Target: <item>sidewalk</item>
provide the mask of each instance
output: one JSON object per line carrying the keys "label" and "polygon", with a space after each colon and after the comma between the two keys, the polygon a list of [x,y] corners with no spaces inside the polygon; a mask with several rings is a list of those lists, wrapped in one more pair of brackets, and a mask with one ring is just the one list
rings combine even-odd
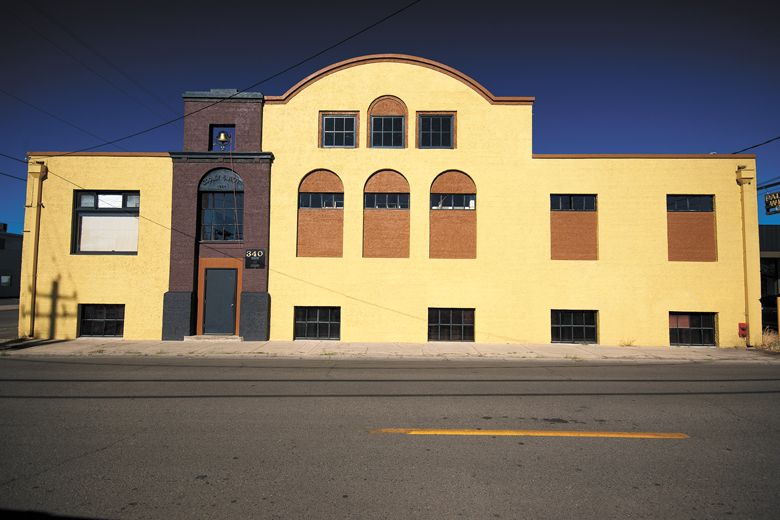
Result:
{"label": "sidewalk", "polygon": [[266,342],[212,341],[189,341],[179,342],[116,340],[101,338],[82,338],[70,341],[15,343],[0,345],[0,356],[97,356],[228,357],[315,359],[354,359],[463,360],[468,359],[511,360],[562,360],[579,361],[612,360],[675,361],[739,361],[780,363],[780,356],[749,349],[670,347],[624,347],[572,344],[491,344],[444,342],[415,344],[397,343],[352,343],[328,341],[270,341]]}

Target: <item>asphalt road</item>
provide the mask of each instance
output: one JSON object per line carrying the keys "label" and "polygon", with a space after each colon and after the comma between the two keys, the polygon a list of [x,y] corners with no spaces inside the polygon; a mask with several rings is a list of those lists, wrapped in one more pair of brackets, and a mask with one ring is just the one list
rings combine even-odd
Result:
{"label": "asphalt road", "polygon": [[[780,366],[761,364],[591,364],[572,362],[497,363],[493,362],[371,362],[133,358],[29,359],[0,357],[0,509],[90,518],[400,518],[528,518],[775,519],[780,509]],[[371,432],[379,428],[495,429],[563,431],[676,432],[690,436],[685,439],[411,435]]]}

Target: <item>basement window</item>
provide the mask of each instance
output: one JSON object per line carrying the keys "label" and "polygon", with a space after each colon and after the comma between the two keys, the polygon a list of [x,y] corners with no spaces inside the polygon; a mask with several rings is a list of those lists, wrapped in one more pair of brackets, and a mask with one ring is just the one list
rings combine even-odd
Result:
{"label": "basement window", "polygon": [[669,312],[669,322],[670,344],[678,346],[716,346],[715,323],[715,313]]}
{"label": "basement window", "polygon": [[124,304],[81,304],[79,307],[79,336],[84,337],[123,337],[125,309]]}
{"label": "basement window", "polygon": [[551,310],[551,337],[553,343],[597,343],[597,311],[593,310]]}
{"label": "basement window", "polygon": [[428,341],[474,341],[475,319],[475,310],[472,308],[428,308]]}
{"label": "basement window", "polygon": [[340,340],[340,307],[310,307],[296,306],[295,310],[294,339],[299,340],[311,339],[318,340]]}

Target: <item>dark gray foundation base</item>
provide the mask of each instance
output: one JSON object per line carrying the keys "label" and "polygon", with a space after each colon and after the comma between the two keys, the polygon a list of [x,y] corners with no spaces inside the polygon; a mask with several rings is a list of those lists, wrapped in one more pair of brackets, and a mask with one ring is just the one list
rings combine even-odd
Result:
{"label": "dark gray foundation base", "polygon": [[270,295],[266,292],[242,292],[240,304],[240,330],[239,334],[245,341],[267,341],[269,336]]}
{"label": "dark gray foundation base", "polygon": [[164,296],[163,309],[162,340],[183,340],[185,336],[189,336],[193,334],[193,313],[194,305],[192,292],[166,292]]}

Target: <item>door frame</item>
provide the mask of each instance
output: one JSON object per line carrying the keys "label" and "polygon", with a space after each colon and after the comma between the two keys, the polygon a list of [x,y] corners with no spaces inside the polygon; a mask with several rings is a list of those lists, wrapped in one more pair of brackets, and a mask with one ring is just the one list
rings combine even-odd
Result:
{"label": "door frame", "polygon": [[242,290],[243,266],[243,259],[233,258],[199,258],[198,267],[197,296],[197,314],[196,335],[203,335],[203,328],[205,296],[205,279],[206,269],[216,268],[229,269],[236,269],[235,332],[236,336],[239,332],[240,318],[240,297]]}

